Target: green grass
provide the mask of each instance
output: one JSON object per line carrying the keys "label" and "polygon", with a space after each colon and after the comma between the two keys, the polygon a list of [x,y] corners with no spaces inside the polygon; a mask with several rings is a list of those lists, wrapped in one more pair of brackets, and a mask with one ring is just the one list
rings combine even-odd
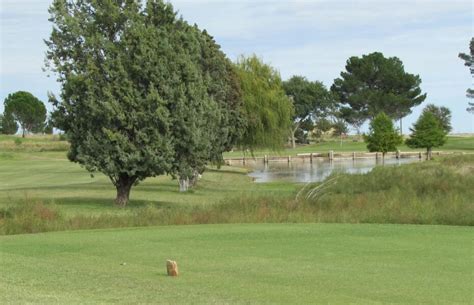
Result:
{"label": "green grass", "polygon": [[0,154],[0,208],[19,201],[37,200],[47,203],[53,202],[66,213],[71,215],[80,214],[92,215],[105,213],[120,214],[126,213],[136,208],[152,205],[157,207],[200,206],[218,203],[229,197],[239,197],[244,194],[248,196],[256,195],[289,196],[294,195],[298,185],[285,183],[255,184],[246,174],[245,170],[238,168],[223,167],[219,170],[207,170],[196,188],[188,193],[179,193],[178,182],[167,176],[148,179],[132,189],[130,203],[126,209],[117,209],[113,203],[116,192],[114,187],[107,177],[99,173],[92,178],[89,173],[78,165],[67,160],[64,152],[38,152],[28,153],[8,152]]}
{"label": "green grass", "polygon": [[[0,135],[0,152],[27,152],[50,151],[66,151],[70,145],[65,141],[60,139],[59,135],[28,135],[25,139],[17,135]],[[256,156],[270,155],[273,156],[282,156],[295,155],[299,153],[326,152],[333,150],[337,152],[367,152],[366,144],[362,141],[353,141],[359,138],[351,135],[350,137],[341,141],[333,138],[329,138],[320,143],[308,145],[300,145],[295,149],[287,148],[279,151],[257,150],[253,153]],[[434,149],[442,151],[474,152],[474,136],[449,136],[446,144],[442,147]],[[225,157],[242,157],[244,152],[237,150],[231,152],[225,153]],[[405,145],[402,145],[398,148],[402,151],[414,151]],[[22,142],[19,145],[15,143],[18,139]],[[420,149],[415,149],[415,151],[420,151]]]}
{"label": "green grass", "polygon": [[179,193],[176,181],[168,177],[161,177],[149,179],[133,189],[130,204],[122,210],[113,205],[115,190],[110,181],[102,175],[91,178],[87,172],[55,152],[4,155],[0,162],[0,234],[14,234],[64,230],[186,224],[237,223],[369,223],[474,225],[474,155],[460,155],[437,159],[433,161],[393,167],[379,167],[369,173],[356,175],[338,173],[331,182],[317,183],[305,186],[305,190],[318,189],[314,196],[308,197],[306,192],[300,192],[302,184],[280,182],[264,184],[254,184],[243,169],[226,167],[219,170],[211,169],[206,172],[196,188],[187,193]]}
{"label": "green grass", "polygon": [[[0,274],[0,303],[5,304],[365,304],[472,304],[474,288],[472,278],[473,262],[473,229],[465,227],[433,226],[311,224],[273,225],[228,225],[178,226],[132,229],[66,232],[0,237],[0,250],[2,270]],[[166,277],[165,259],[177,259],[181,275],[177,278]]]}
{"label": "green grass", "polygon": [[21,135],[0,135],[0,152],[26,152],[49,151],[66,151],[69,146],[68,142],[62,140],[59,135],[28,135],[24,138],[21,137]]}
{"label": "green grass", "polygon": [[[295,155],[301,153],[323,153],[332,150],[336,152],[366,152],[368,151],[365,143],[361,141],[353,141],[352,137],[341,142],[340,140],[330,139],[323,142],[307,145],[298,145],[295,149],[289,148],[283,149],[280,151],[258,150],[254,151],[254,155],[260,157],[265,155],[274,156],[282,156]],[[433,149],[436,151],[470,152],[474,152],[474,137],[470,137],[448,136],[446,145]],[[242,157],[244,152],[237,150],[225,154],[226,157]],[[421,149],[414,149],[408,148],[405,144],[398,147],[400,151],[424,151]],[[251,156],[248,152],[247,156]]]}

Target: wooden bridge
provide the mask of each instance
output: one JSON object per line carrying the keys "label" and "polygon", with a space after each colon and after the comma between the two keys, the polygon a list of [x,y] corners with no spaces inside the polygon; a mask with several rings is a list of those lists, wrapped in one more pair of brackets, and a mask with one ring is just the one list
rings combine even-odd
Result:
{"label": "wooden bridge", "polygon": [[[233,157],[224,159],[227,165],[231,165],[234,163],[244,164],[247,162],[262,162],[265,164],[272,162],[308,162],[312,163],[315,160],[320,159],[325,159],[330,161],[337,160],[376,159],[382,159],[384,155],[380,152],[340,152],[330,151],[325,153],[301,153],[296,155],[280,156],[271,156],[265,155],[262,157]],[[412,151],[404,152],[398,151],[396,152],[389,152],[385,154],[385,158],[420,158],[418,159],[426,158],[426,152],[418,152]],[[463,154],[462,152],[453,152],[433,151],[432,156]]]}

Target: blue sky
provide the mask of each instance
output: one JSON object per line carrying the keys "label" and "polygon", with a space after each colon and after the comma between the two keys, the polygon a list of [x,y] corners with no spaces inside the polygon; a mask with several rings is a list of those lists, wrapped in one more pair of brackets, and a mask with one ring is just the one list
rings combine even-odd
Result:
{"label": "blue sky", "polygon": [[[257,54],[280,71],[283,80],[295,75],[303,75],[312,80],[321,80],[328,88],[343,69],[347,58],[381,50],[386,56],[397,56],[404,62],[406,71],[421,75],[423,90],[429,95],[423,105],[414,109],[413,114],[404,119],[404,132],[408,133],[408,128],[415,121],[424,105],[432,103],[449,107],[452,111],[454,132],[474,133],[474,116],[466,112],[468,99],[464,96],[466,89],[472,86],[472,79],[468,70],[457,56],[459,52],[467,52],[469,42],[473,34],[473,2],[469,0],[375,0],[369,1],[327,0],[177,0],[171,2],[189,23],[196,23],[212,35],[231,59],[235,59],[241,54]],[[47,91],[58,92],[59,88],[54,75],[48,76],[42,70],[46,48],[43,42],[49,35],[51,28],[48,17],[49,0],[0,0],[0,101],[0,111],[3,111],[3,101],[8,94],[20,90],[30,91],[46,103]]]}

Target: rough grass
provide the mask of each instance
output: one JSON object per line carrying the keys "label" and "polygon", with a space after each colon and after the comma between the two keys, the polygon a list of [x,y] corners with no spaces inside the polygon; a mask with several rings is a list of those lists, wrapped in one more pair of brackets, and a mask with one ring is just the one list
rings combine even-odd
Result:
{"label": "rough grass", "polygon": [[[240,224],[232,225],[179,226],[49,233],[0,237],[0,304],[362,304],[473,304],[472,228],[441,226],[317,224]],[[166,277],[165,259],[177,260],[181,274],[178,278]]]}
{"label": "rough grass", "polygon": [[[176,204],[162,205],[151,203],[130,207],[126,209],[102,210],[102,213],[67,213],[68,206],[53,204],[46,204],[42,201],[25,198],[5,206],[0,213],[0,234],[36,233],[45,231],[165,225],[211,224],[222,223],[308,223],[313,222],[336,223],[382,223],[405,224],[435,224],[469,226],[474,226],[474,155],[445,157],[431,162],[424,162],[396,167],[379,167],[369,173],[356,175],[345,174],[333,175],[324,182],[301,186],[298,194],[291,188],[270,191],[271,184],[266,185],[241,182],[240,186],[234,183],[233,187],[249,188],[249,192],[227,193],[225,199],[221,197],[212,198],[213,192],[218,193],[220,189],[205,190],[214,183],[207,181],[208,185],[189,194],[175,194],[177,198],[200,199],[202,203]],[[220,181],[227,175],[231,175],[229,184],[236,173],[224,173],[222,177],[217,170],[211,173]],[[212,203],[204,204],[208,199]],[[289,186],[298,187],[294,183]]]}
{"label": "rough grass", "polygon": [[66,151],[69,147],[69,143],[63,139],[58,135],[29,135],[23,138],[19,135],[0,135],[0,152],[31,152],[54,151]]}

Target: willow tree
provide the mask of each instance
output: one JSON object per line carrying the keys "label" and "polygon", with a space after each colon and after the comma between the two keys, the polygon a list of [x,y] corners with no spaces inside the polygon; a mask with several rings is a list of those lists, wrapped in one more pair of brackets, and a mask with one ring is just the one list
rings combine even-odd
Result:
{"label": "willow tree", "polygon": [[[166,173],[181,176],[190,168],[200,166],[202,160],[210,158],[211,137],[207,129],[212,128],[220,109],[214,98],[209,95],[208,84],[201,63],[195,58],[202,50],[200,32],[177,16],[171,4],[160,0],[134,1],[54,0],[50,8],[51,20],[54,26],[50,38],[46,43],[48,47],[47,57],[50,67],[57,73],[61,88],[60,97],[52,99],[56,112],[53,116],[57,127],[65,131],[71,144],[68,156],[71,161],[78,162],[91,172],[99,171],[108,176],[117,189],[116,204],[123,206],[128,202],[131,187],[146,178]],[[191,150],[198,151],[187,160],[182,159]],[[202,159],[196,161],[197,155],[203,155]]]}
{"label": "willow tree", "polygon": [[288,135],[294,110],[291,101],[286,94],[282,86],[282,81],[279,73],[269,65],[262,62],[256,55],[248,57],[242,57],[237,61],[236,65],[241,85],[243,97],[243,116],[245,120],[245,127],[239,142],[240,146],[244,149],[252,149],[264,147],[277,150],[282,147]]}

